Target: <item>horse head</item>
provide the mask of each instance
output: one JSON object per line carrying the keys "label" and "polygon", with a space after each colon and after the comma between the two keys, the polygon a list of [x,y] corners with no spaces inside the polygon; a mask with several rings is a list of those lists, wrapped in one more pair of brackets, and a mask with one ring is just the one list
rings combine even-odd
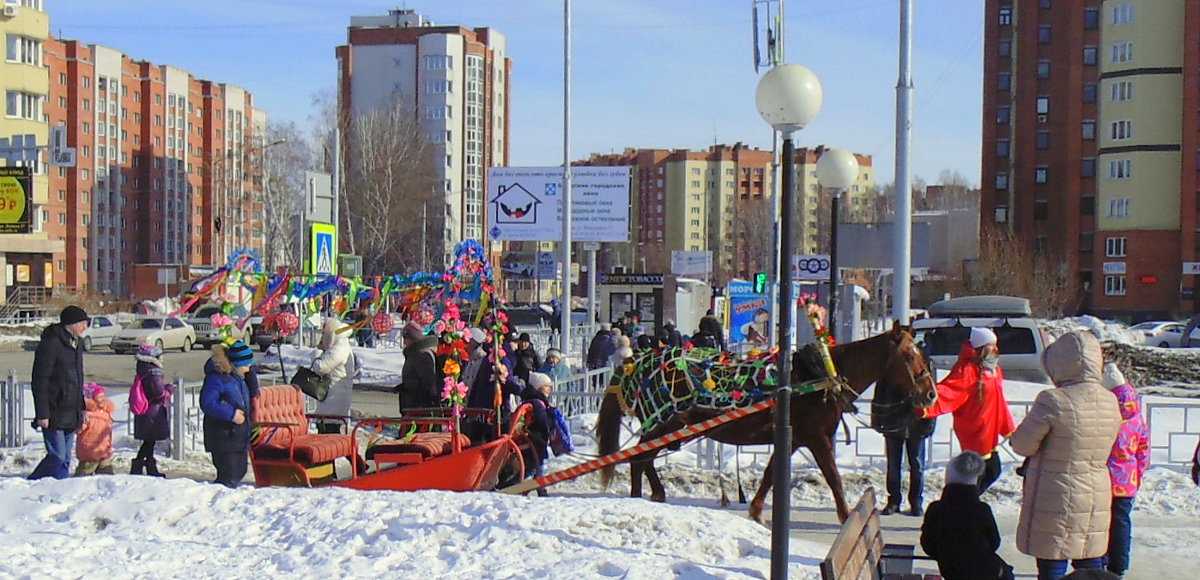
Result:
{"label": "horse head", "polygon": [[935,381],[926,357],[914,340],[910,330],[896,322],[889,334],[893,347],[886,364],[885,377],[886,382],[899,388],[912,398],[915,407],[930,407],[936,402],[938,395]]}

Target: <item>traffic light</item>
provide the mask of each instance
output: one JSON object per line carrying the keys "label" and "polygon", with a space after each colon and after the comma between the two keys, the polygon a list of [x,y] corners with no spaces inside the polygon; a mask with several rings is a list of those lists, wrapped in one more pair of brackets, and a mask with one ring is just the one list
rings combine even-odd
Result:
{"label": "traffic light", "polygon": [[754,277],[754,283],[753,292],[761,294],[767,292],[768,280],[767,273],[763,272],[757,272]]}

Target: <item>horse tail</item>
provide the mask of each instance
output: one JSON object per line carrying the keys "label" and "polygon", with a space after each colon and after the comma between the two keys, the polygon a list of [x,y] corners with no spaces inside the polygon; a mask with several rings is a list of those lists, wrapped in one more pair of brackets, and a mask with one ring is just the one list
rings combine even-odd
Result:
{"label": "horse tail", "polygon": [[[619,390],[611,387],[605,392],[598,415],[595,430],[598,446],[598,455],[605,456],[619,451],[620,441],[620,427],[625,411]],[[602,487],[606,489],[610,486],[615,474],[615,464],[610,464],[600,469]]]}

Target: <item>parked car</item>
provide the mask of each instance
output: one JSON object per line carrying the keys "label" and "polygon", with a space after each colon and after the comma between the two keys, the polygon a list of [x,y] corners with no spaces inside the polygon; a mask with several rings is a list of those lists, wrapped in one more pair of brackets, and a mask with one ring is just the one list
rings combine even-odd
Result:
{"label": "parked car", "polygon": [[[221,343],[224,339],[219,328],[214,326],[211,321],[211,316],[223,312],[218,305],[206,305],[198,309],[185,320],[196,330],[195,344],[210,349],[212,345]],[[254,332],[249,322],[245,327],[239,328],[235,325],[231,337],[235,340],[244,340]]]}
{"label": "parked car", "polygon": [[956,362],[963,343],[967,340],[972,327],[988,327],[996,334],[1000,356],[1000,364],[1006,378],[1047,384],[1051,381],[1042,364],[1042,353],[1050,340],[1031,317],[1028,299],[1005,296],[971,296],[940,301],[929,307],[929,318],[915,320],[912,326],[915,339],[929,357],[934,368],[949,370]]}
{"label": "parked car", "polygon": [[163,349],[179,348],[183,352],[188,352],[196,341],[195,329],[185,321],[177,317],[147,316],[137,318],[134,323],[120,332],[117,336],[112,339],[112,349],[118,353],[128,353],[135,352],[141,344],[147,343],[155,344]]}
{"label": "parked car", "polygon": [[1166,348],[1181,346],[1181,339],[1186,328],[1186,323],[1174,321],[1147,321],[1131,326],[1130,330],[1141,333],[1144,337],[1143,345]]}
{"label": "parked car", "polygon": [[100,346],[111,346],[112,341],[123,329],[121,325],[115,322],[115,320],[106,315],[96,315],[91,317],[91,323],[83,338],[83,349],[89,351]]}

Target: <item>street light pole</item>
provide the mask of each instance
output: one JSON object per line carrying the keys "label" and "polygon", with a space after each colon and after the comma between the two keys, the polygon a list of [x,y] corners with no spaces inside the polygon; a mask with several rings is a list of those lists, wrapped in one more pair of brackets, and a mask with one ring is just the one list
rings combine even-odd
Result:
{"label": "street light pole", "polygon": [[839,209],[840,195],[856,181],[859,173],[859,166],[853,154],[843,149],[827,149],[822,153],[817,166],[818,181],[820,185],[831,189],[830,221],[830,262],[829,295],[827,324],[830,331],[836,340],[842,340],[837,323],[839,303],[839,292],[840,280],[837,249],[838,242],[837,235],[840,216]]}
{"label": "street light pole", "polygon": [[782,135],[782,173],[780,228],[779,293],[779,344],[775,395],[773,485],[771,560],[771,579],[776,580],[786,579],[788,575],[789,549],[791,441],[790,401],[791,358],[793,349],[792,292],[790,264],[792,252],[791,224],[795,205],[795,155],[794,134],[801,129],[819,112],[823,97],[822,88],[815,74],[805,67],[793,64],[775,66],[760,79],[756,92],[756,106],[763,119]]}

